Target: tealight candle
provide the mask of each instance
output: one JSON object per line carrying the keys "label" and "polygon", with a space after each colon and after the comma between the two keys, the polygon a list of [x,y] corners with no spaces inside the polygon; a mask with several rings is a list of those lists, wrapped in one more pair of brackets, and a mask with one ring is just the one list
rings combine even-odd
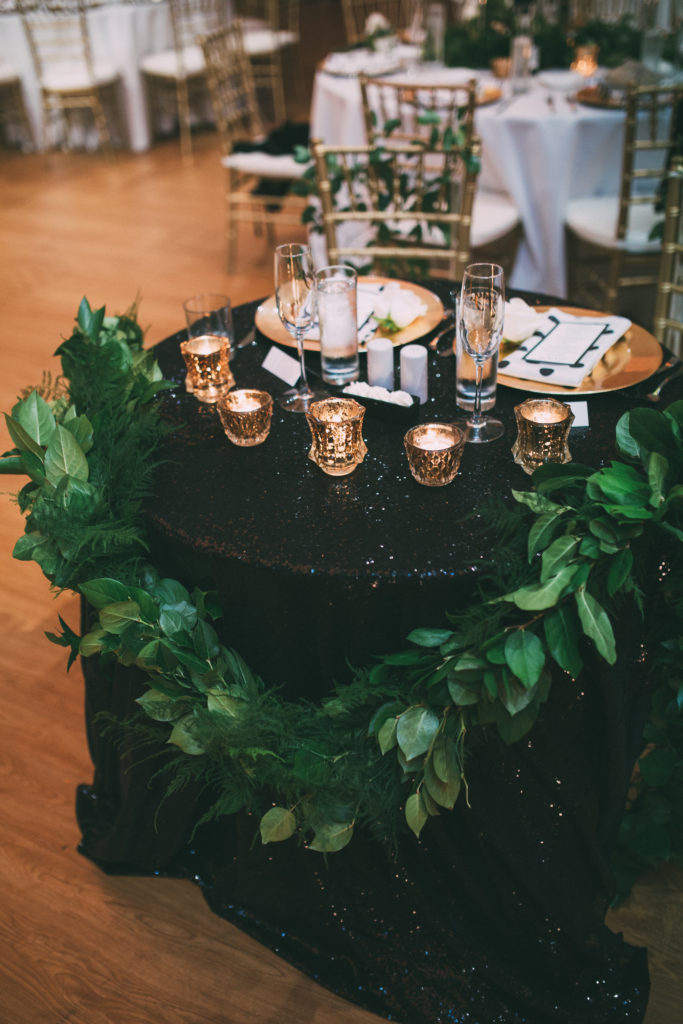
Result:
{"label": "tealight candle", "polygon": [[446,423],[430,423],[414,427],[405,434],[404,444],[411,473],[417,482],[426,486],[443,486],[450,483],[455,477],[458,471],[465,442],[465,433],[454,424]]}
{"label": "tealight candle", "polygon": [[402,390],[419,398],[420,404],[427,402],[428,393],[427,360],[427,350],[422,345],[406,345],[401,349],[400,364],[400,385]]}
{"label": "tealight candle", "polygon": [[226,435],[231,442],[238,446],[255,446],[265,441],[270,431],[272,412],[272,398],[267,392],[253,389],[232,390],[218,399],[217,408]]}
{"label": "tealight candle", "polygon": [[368,384],[386,388],[389,392],[394,390],[394,347],[392,341],[385,337],[374,337],[367,342],[367,374]]}
{"label": "tealight candle", "polygon": [[319,466],[327,475],[340,476],[349,474],[362,462],[367,451],[362,435],[362,427],[365,408],[353,399],[339,398],[329,398],[312,403],[306,415],[312,438],[312,445],[308,457]]}
{"label": "tealight candle", "polygon": [[184,341],[179,345],[186,365],[187,375],[186,387],[198,400],[210,403],[216,402],[220,395],[235,383],[229,366],[230,344],[229,339],[222,336],[205,334]]}
{"label": "tealight candle", "polygon": [[574,417],[570,407],[564,403],[553,399],[528,399],[515,409],[518,433],[512,450],[514,461],[530,474],[539,466],[547,462],[565,463],[572,460],[568,445],[568,436]]}

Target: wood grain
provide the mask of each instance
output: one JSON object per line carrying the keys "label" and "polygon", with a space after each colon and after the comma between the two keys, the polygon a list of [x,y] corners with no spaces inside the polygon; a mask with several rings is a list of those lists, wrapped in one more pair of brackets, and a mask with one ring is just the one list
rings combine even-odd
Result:
{"label": "wood grain", "polygon": [[[57,629],[57,614],[77,625],[77,603],[72,595],[51,595],[37,565],[11,560],[11,550],[24,525],[11,497],[15,479],[2,476],[0,503],[0,893],[0,1024],[248,1024],[368,1024],[377,1018],[336,998],[208,910],[200,892],[191,883],[170,879],[109,878],[77,853],[78,835],[73,806],[75,786],[92,778],[83,725],[82,683],[77,665],[66,675],[64,652],[45,640],[44,631]],[[40,380],[62,335],[68,334],[81,296],[114,312],[124,309],[140,289],[142,323],[149,323],[150,345],[181,327],[182,298],[200,290],[225,291],[235,303],[267,295],[272,289],[271,257],[264,238],[242,233],[239,272],[230,278],[225,274],[222,226],[222,186],[216,137],[210,134],[197,136],[193,161],[182,161],[175,141],[138,156],[120,155],[114,165],[87,155],[56,154],[48,159],[0,153],[0,270],[2,310],[0,409],[9,410],[21,389]],[[638,885],[628,904],[609,915],[609,926],[649,949],[653,988],[646,1024],[680,1024],[683,1001],[683,871],[656,872]],[[3,425],[1,449],[11,447]]]}

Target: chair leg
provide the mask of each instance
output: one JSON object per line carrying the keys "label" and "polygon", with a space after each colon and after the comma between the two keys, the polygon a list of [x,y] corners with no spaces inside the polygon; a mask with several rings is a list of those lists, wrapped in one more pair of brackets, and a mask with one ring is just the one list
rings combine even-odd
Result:
{"label": "chair leg", "polygon": [[192,153],[192,145],[190,119],[190,109],[187,79],[178,79],[177,84],[177,94],[180,138],[181,152],[183,156],[189,157]]}
{"label": "chair leg", "polygon": [[102,150],[109,159],[113,159],[114,155],[114,151],[106,115],[99,90],[97,90],[93,96],[92,109],[99,140]]}
{"label": "chair leg", "polygon": [[227,251],[227,269],[228,273],[232,273],[235,268],[238,234],[238,225],[233,215],[233,204],[231,194],[231,180],[228,176],[226,198],[226,229]]}

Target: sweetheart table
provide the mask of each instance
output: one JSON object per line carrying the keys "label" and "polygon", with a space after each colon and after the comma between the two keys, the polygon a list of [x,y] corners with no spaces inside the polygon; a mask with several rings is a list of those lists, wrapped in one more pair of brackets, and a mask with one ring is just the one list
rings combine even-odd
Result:
{"label": "sweetheart table", "polygon": [[[78,790],[77,813],[83,836],[80,851],[108,872],[179,876],[195,879],[212,909],[328,988],[389,1020],[410,1024],[465,1022],[469,1024],[596,1024],[643,1021],[649,987],[646,951],[632,947],[603,924],[612,893],[610,864],[633,763],[639,752],[648,699],[648,660],[637,621],[627,612],[619,622],[619,663],[612,669],[590,663],[578,684],[559,671],[537,723],[523,740],[506,747],[494,736],[475,746],[468,761],[469,799],[431,819],[418,840],[403,834],[395,855],[362,832],[342,851],[325,858],[291,842],[260,845],[257,821],[244,813],[192,828],[211,796],[188,788],[163,800],[165,784],[155,773],[168,731],[145,751],[119,747],[101,727],[98,712],[130,715],[143,682],[135,669],[105,669],[84,658],[87,724],[95,778]],[[375,655],[398,650],[413,627],[446,625],[445,610],[466,606],[486,572],[512,488],[528,490],[528,478],[512,460],[514,408],[525,392],[500,386],[496,411],[507,427],[501,441],[467,448],[456,481],[444,488],[424,488],[413,482],[401,447],[405,424],[367,414],[363,431],[369,450],[365,461],[347,478],[328,478],[306,457],[311,443],[305,418],[275,408],[271,434],[264,444],[249,450],[228,445],[215,412],[185,393],[178,334],[156,346],[161,369],[178,386],[164,397],[163,414],[174,426],[146,513],[152,558],[161,571],[188,584],[218,590],[224,618],[217,624],[221,639],[286,696],[319,699]],[[589,426],[571,431],[572,456],[597,467],[614,456],[614,425],[637,400],[631,390],[589,398]],[[453,418],[454,361],[430,354],[429,402],[419,410],[419,421]],[[286,387],[260,366],[272,343],[257,331],[255,342],[238,350],[232,364],[237,385],[263,387],[275,395]],[[235,310],[238,339],[253,325],[255,302]],[[484,504],[498,495],[498,520],[484,514]],[[447,284],[430,284],[446,300]]]}

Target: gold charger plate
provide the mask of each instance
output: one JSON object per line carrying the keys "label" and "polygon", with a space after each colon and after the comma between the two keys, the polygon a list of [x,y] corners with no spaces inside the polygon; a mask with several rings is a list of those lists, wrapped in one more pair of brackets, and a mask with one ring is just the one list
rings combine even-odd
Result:
{"label": "gold charger plate", "polygon": [[578,102],[584,105],[600,109],[620,110],[624,108],[624,102],[622,97],[611,95],[606,98],[596,85],[579,89],[576,94],[576,98]]}
{"label": "gold charger plate", "polygon": [[[590,396],[619,390],[641,382],[651,376],[662,363],[662,348],[654,336],[640,326],[633,324],[622,337],[612,346],[581,384],[574,388],[518,378],[499,373],[497,378],[498,383],[516,389],[534,393],[551,394],[559,397]],[[541,306],[533,307],[542,313],[553,307],[573,315],[597,317],[605,315],[593,310],[559,305],[554,307]]]}
{"label": "gold charger plate", "polygon": [[[427,308],[426,312],[417,318],[405,328],[389,336],[395,346],[403,345],[424,336],[440,324],[444,316],[444,308],[440,299],[433,293],[422,286],[406,282],[399,282],[402,289],[412,291]],[[259,331],[272,340],[287,346],[296,348],[296,342],[283,325],[278,315],[275,295],[273,294],[260,304],[255,314],[255,324]],[[361,276],[358,280],[358,284],[369,283],[389,284],[393,279],[384,277],[370,276]],[[319,338],[308,339],[304,337],[304,348],[308,351],[319,351]],[[361,343],[359,347],[360,351],[365,351],[365,343]]]}

